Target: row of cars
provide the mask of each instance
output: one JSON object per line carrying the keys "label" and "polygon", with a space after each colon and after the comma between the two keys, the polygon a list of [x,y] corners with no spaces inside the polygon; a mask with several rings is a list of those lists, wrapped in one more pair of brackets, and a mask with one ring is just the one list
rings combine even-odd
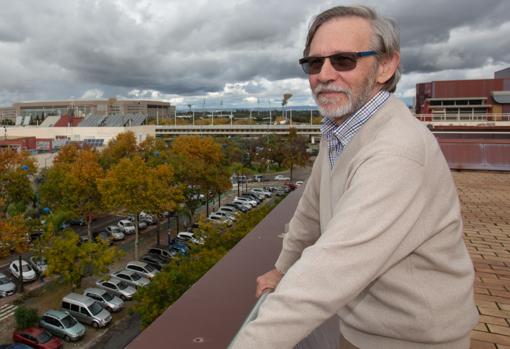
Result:
{"label": "row of cars", "polygon": [[[49,309],[40,318],[39,326],[15,331],[13,335],[13,341],[17,343],[23,343],[35,348],[47,348],[56,349],[62,347],[62,342],[56,337],[60,337],[69,342],[80,340],[85,334],[86,330],[84,324],[97,328],[108,326],[112,320],[112,313],[120,311],[124,308],[124,302],[132,299],[138,289],[149,284],[151,279],[158,275],[158,267],[144,261],[131,261],[126,264],[124,269],[111,273],[109,278],[97,281],[94,287],[86,288],[82,294],[70,293],[63,297],[61,304],[61,309]],[[158,248],[151,248],[145,256],[166,256],[168,262],[172,255],[171,251]]]}
{"label": "row of cars", "polygon": [[238,219],[240,213],[244,213],[257,206],[267,198],[271,198],[273,194],[280,196],[296,188],[295,186],[291,187],[289,184],[281,186],[269,186],[262,188],[253,188],[247,192],[235,197],[233,201],[222,206],[216,211],[210,214],[207,219],[211,222],[230,226]]}

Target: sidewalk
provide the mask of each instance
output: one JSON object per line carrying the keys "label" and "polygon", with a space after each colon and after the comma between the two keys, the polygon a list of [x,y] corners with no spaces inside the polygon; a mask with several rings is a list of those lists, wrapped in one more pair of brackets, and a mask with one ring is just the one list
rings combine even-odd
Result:
{"label": "sidewalk", "polygon": [[496,172],[453,172],[461,201],[464,220],[465,241],[473,261],[476,271],[475,286],[475,298],[480,317],[480,322],[472,333],[472,342],[471,349],[510,349],[510,173]]}

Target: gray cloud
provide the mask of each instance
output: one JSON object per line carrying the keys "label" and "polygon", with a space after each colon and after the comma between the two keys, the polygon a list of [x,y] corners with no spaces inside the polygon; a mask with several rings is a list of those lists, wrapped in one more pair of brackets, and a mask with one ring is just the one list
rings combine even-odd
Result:
{"label": "gray cloud", "polygon": [[[130,90],[160,91],[161,96],[181,96],[192,99],[213,94],[225,94],[225,86],[232,83],[246,82],[242,91],[235,90],[227,93],[240,101],[248,94],[254,94],[261,98],[280,98],[281,92],[275,87],[293,89],[284,82],[305,78],[296,62],[300,56],[309,21],[315,13],[339,3],[335,1],[275,0],[235,0],[216,2],[197,0],[152,0],[99,1],[30,0],[10,2],[0,13],[0,106],[22,99],[65,98],[101,93],[105,96],[128,96]],[[510,21],[506,18],[510,10],[510,2],[503,0],[451,0],[446,3],[441,0],[418,1],[400,0],[366,0],[366,4],[374,6],[384,14],[395,18],[401,30],[403,67],[406,74],[416,74],[406,81],[414,81],[416,76],[436,76],[443,71],[458,78],[472,75],[473,69],[495,65],[504,66],[510,64]],[[309,100],[309,94],[300,83],[291,102]],[[408,91],[411,86],[404,86],[399,90]]]}

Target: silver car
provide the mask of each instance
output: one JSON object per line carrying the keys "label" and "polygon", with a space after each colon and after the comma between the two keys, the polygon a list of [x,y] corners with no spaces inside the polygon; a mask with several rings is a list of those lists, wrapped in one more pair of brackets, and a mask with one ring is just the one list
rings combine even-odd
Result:
{"label": "silver car", "polygon": [[111,236],[112,240],[116,241],[123,240],[125,237],[125,235],[118,226],[111,225],[105,228],[106,232]]}
{"label": "silver car", "polygon": [[84,290],[83,294],[97,301],[101,304],[108,310],[112,312],[117,312],[121,310],[124,306],[124,301],[118,297],[107,291],[103,289],[97,288],[88,288]]}
{"label": "silver car", "polygon": [[95,282],[98,287],[106,290],[118,296],[123,300],[131,300],[136,292],[135,288],[129,285],[124,281],[113,277],[108,280],[99,281]]}
{"label": "silver car", "polygon": [[142,276],[136,272],[132,270],[125,269],[111,274],[111,276],[118,278],[124,281],[128,284],[137,288],[147,286],[150,282],[150,280]]}
{"label": "silver car", "polygon": [[78,340],[84,336],[86,330],[84,325],[79,322],[67,312],[56,310],[47,310],[43,315],[40,320],[39,325],[44,328],[51,333],[55,335],[63,338],[67,341],[74,341]]}
{"label": "silver car", "polygon": [[150,279],[154,278],[159,272],[156,268],[149,264],[145,262],[137,261],[133,261],[128,263],[127,262],[126,269],[134,271],[141,275]]}
{"label": "silver car", "polygon": [[36,255],[29,257],[29,262],[37,273],[41,274],[46,272],[48,266],[45,258],[40,256],[34,256]]}
{"label": "silver car", "polygon": [[16,292],[16,286],[12,281],[12,280],[2,273],[0,273],[0,297],[4,297],[12,295]]}

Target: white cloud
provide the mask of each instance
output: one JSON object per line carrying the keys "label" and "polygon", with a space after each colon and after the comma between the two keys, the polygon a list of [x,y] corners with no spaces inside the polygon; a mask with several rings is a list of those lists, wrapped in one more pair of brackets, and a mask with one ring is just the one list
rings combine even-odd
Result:
{"label": "white cloud", "polygon": [[98,89],[90,89],[86,91],[85,91],[81,97],[83,99],[98,99],[103,98],[104,94],[104,93],[102,90]]}

